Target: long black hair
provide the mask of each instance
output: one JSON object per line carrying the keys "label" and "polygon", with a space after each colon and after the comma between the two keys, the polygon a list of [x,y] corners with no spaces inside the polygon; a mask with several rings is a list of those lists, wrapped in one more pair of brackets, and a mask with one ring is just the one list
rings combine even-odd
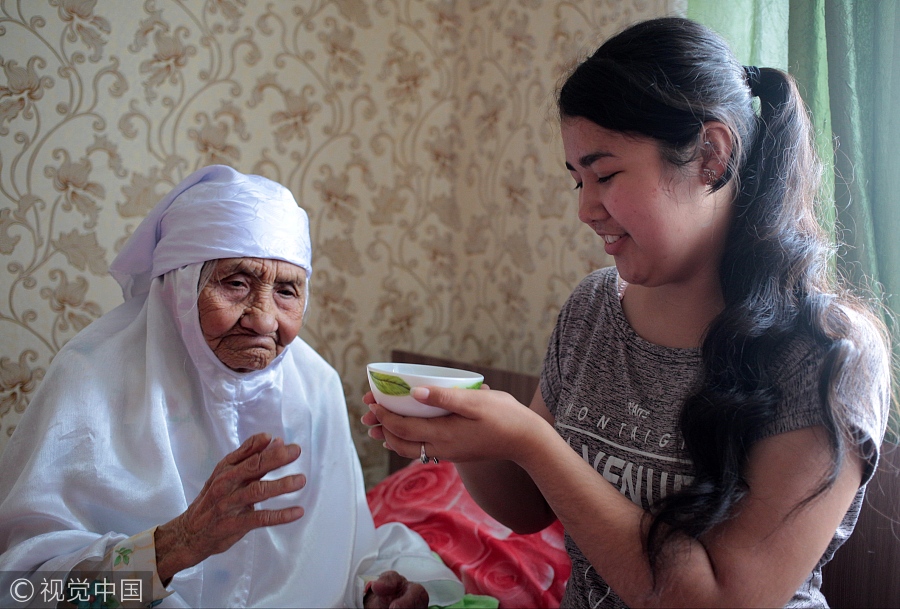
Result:
{"label": "long black hair", "polygon": [[810,121],[793,79],[781,70],[741,66],[721,37],[698,23],[683,18],[660,18],[639,23],[610,39],[571,72],[558,92],[560,119],[582,117],[612,131],[654,138],[666,160],[680,167],[699,157],[704,123],[717,120],[730,130],[734,146],[725,173],[711,188],[732,188],[734,212],[719,273],[725,307],[706,331],[701,348],[703,371],[701,383],[681,408],[680,431],[695,470],[694,483],[654,504],[648,529],[647,552],[654,567],[668,536],[679,532],[697,538],[732,515],[735,505],[748,492],[744,475],[748,454],[760,431],[773,421],[781,397],[772,366],[776,355],[801,334],[822,354],[819,390],[823,421],[832,447],[832,468],[813,497],[830,487],[836,478],[847,446],[847,417],[836,390],[843,371],[865,369],[848,310],[855,310],[875,321],[855,299],[839,289],[832,261],[835,247],[817,221],[815,208],[822,169],[814,148]]}

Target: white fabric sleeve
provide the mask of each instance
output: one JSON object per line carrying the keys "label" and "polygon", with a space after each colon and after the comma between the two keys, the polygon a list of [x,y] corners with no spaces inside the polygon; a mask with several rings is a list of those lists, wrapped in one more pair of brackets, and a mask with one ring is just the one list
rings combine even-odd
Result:
{"label": "white fabric sleeve", "polygon": [[139,579],[141,573],[152,573],[152,588],[149,592],[149,596],[142,606],[147,606],[152,602],[158,601],[171,595],[174,591],[166,589],[159,577],[156,562],[155,535],[156,527],[147,530],[123,540],[114,546],[109,556],[111,563],[111,570],[116,576],[117,580],[126,579]]}
{"label": "white fabric sleeve", "polygon": [[[102,596],[102,600],[123,608],[145,608],[173,594],[163,586],[156,570],[154,534],[156,526],[148,530],[127,538],[118,533],[109,533],[96,539],[89,545],[73,552],[63,553],[44,562],[30,574],[32,598],[27,601],[11,598],[0,590],[0,606],[32,607],[53,604],[57,601],[67,601],[72,603],[87,602],[91,595]],[[66,542],[55,536],[61,550],[68,549]],[[0,561],[0,569],[9,568],[5,561]],[[54,542],[53,535],[48,535],[44,542]],[[0,577],[0,585],[7,583]],[[75,539],[68,541],[74,545]]]}

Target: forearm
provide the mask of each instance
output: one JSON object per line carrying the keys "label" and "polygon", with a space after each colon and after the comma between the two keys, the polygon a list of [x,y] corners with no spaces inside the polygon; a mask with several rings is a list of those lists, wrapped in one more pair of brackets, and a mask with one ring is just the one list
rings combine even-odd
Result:
{"label": "forearm", "polygon": [[196,560],[190,552],[177,519],[167,523],[156,528],[154,536],[157,572],[162,583],[167,586],[174,575],[201,562],[202,558]]}
{"label": "forearm", "polygon": [[[527,443],[517,459],[540,490],[548,504],[587,559],[622,600],[630,606],[701,606],[717,595],[710,593],[716,585],[715,574],[705,548],[698,542],[684,538],[676,539],[669,549],[679,552],[677,560],[665,562],[654,577],[645,548],[646,540],[647,513],[621,493],[578,455],[551,427],[547,430],[536,429],[536,436]],[[541,450],[530,449],[526,446],[540,446]]]}
{"label": "forearm", "polygon": [[525,534],[540,531],[554,522],[556,517],[532,479],[521,467],[510,461],[480,461],[476,462],[457,463],[456,468],[469,493],[484,511],[501,523],[518,533]]}
{"label": "forearm", "polygon": [[[859,455],[847,454],[834,485],[820,493],[819,484],[831,467],[827,433],[817,426],[774,435],[753,445],[745,473],[748,491],[730,517],[696,540],[677,533],[667,542],[655,573],[645,553],[647,514],[595,471],[557,435],[537,430],[525,437],[514,459],[530,474],[576,544],[596,570],[628,606],[784,606],[814,569],[856,494],[863,473]],[[535,456],[535,446],[542,446],[542,455]]]}

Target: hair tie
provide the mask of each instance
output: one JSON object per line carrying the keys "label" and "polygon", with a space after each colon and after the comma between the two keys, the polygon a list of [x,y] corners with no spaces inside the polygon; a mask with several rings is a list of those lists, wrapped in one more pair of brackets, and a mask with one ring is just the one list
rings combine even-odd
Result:
{"label": "hair tie", "polygon": [[758,96],[757,91],[761,81],[761,71],[759,67],[753,66],[743,66],[746,80],[752,95]]}

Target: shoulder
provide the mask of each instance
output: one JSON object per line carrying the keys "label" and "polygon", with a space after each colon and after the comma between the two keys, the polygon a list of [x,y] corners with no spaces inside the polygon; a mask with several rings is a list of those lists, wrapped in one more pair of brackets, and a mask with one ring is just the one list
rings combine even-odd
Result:
{"label": "shoulder", "polygon": [[619,278],[616,267],[612,266],[593,271],[577,284],[561,309],[556,324],[557,332],[588,336],[595,334],[596,329],[601,325],[612,324],[620,328],[624,319],[619,301]]}
{"label": "shoulder", "polygon": [[833,394],[843,409],[851,426],[861,428],[880,444],[885,431],[891,402],[891,364],[890,341],[884,325],[872,314],[848,307],[842,307],[848,326],[844,337],[836,348],[837,363],[834,368]]}
{"label": "shoulder", "polygon": [[611,289],[614,293],[618,278],[618,274],[615,266],[611,266],[595,270],[582,279],[573,291],[573,295],[588,292],[595,294],[608,292]]}
{"label": "shoulder", "polygon": [[142,313],[142,306],[140,302],[129,301],[120,305],[94,321],[69,340],[53,357],[44,377],[29,406],[29,411],[36,400],[40,402],[47,393],[54,391],[72,397],[83,394],[96,396],[110,391],[110,387],[122,386],[126,384],[110,382],[116,375],[110,375],[110,370],[127,370],[129,365],[144,357],[146,331],[141,327],[136,329],[132,323],[136,317]]}
{"label": "shoulder", "polygon": [[[140,382],[141,377],[131,373],[137,363],[142,362],[145,352],[145,341],[130,330],[130,323],[141,308],[134,303],[125,303],[97,319],[71,339],[56,353],[28,404],[4,450],[2,455],[20,455],[12,458],[25,458],[42,447],[51,446],[61,438],[102,437],[122,422],[124,415],[123,406]],[[60,450],[58,445],[51,450]]]}
{"label": "shoulder", "polygon": [[882,324],[874,316],[847,305],[837,305],[830,323],[832,327],[826,332],[834,337],[830,341],[816,340],[810,332],[797,332],[785,343],[774,358],[774,369],[778,370],[777,377],[783,383],[797,382],[803,377],[818,377],[827,359],[835,359],[841,381],[857,378],[865,378],[881,386],[889,383],[890,361],[889,340]]}
{"label": "shoulder", "polygon": [[840,309],[848,324],[847,338],[865,357],[861,360],[868,368],[886,371],[890,365],[890,340],[886,327],[874,314],[845,306]]}
{"label": "shoulder", "polygon": [[883,441],[891,402],[891,360],[889,342],[883,324],[873,315],[849,305],[841,304],[834,308],[830,319],[832,340],[817,340],[809,333],[799,333],[791,338],[773,359],[774,379],[779,389],[781,406],[774,425],[769,431],[775,433],[823,423],[829,418],[857,444],[876,448]]}
{"label": "shoulder", "polygon": [[133,299],[120,304],[85,327],[68,341],[54,357],[54,362],[64,362],[75,354],[83,354],[89,357],[105,348],[118,349],[120,345],[116,339],[133,328],[134,321],[143,313],[144,303],[142,299]]}
{"label": "shoulder", "polygon": [[572,292],[567,300],[565,308],[594,308],[600,305],[607,304],[615,299],[617,292],[618,276],[616,268],[612,266],[596,270],[582,279]]}
{"label": "shoulder", "polygon": [[603,352],[605,358],[620,349],[629,348],[634,345],[636,336],[627,321],[622,310],[619,297],[619,277],[615,267],[609,267],[594,271],[583,279],[576,287],[560,311],[551,338],[552,356],[581,358],[587,351]]}

